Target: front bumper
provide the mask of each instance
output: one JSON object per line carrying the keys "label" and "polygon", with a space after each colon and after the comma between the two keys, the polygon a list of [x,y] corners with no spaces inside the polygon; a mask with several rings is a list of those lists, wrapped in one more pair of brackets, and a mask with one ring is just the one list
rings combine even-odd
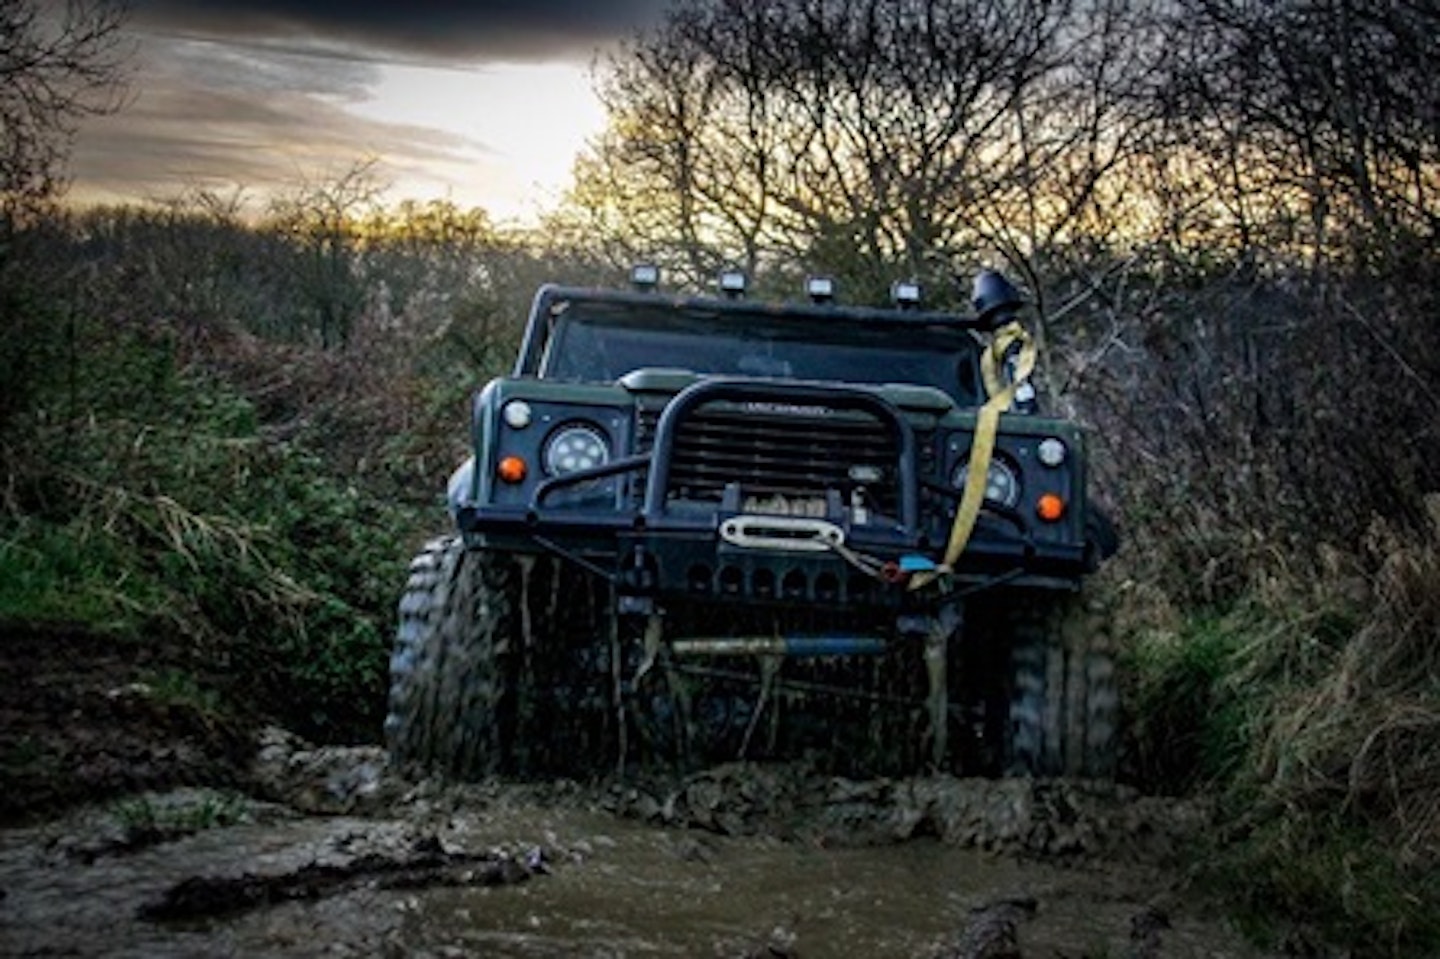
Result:
{"label": "front bumper", "polygon": [[[954,489],[922,480],[921,449],[914,429],[902,411],[874,391],[814,384],[709,379],[685,388],[663,407],[648,451],[537,484],[527,504],[502,506],[459,503],[455,511],[458,526],[469,542],[529,553],[553,553],[608,579],[622,596],[724,603],[907,608],[928,603],[925,592],[908,590],[907,573],[932,561],[943,551],[957,497]],[[859,511],[833,488],[810,500],[803,520],[757,507],[740,482],[729,483],[703,503],[676,493],[676,452],[692,415],[713,404],[826,411],[865,418],[884,427],[889,484],[884,512]],[[1058,541],[1018,514],[1001,511],[983,517],[948,582],[970,590],[1001,583],[1032,587],[1073,588],[1088,566],[1084,542]],[[618,492],[615,499],[578,505],[570,493],[600,483]],[[775,526],[775,536],[749,534]]]}

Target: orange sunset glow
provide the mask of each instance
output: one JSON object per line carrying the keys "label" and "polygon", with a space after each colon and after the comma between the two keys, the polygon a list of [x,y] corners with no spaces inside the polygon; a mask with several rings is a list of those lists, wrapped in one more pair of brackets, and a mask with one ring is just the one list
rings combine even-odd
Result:
{"label": "orange sunset glow", "polygon": [[591,5],[544,3],[517,10],[491,3],[469,14],[430,4],[410,5],[411,20],[399,19],[386,7],[357,4],[336,15],[304,3],[179,5],[141,2],[124,30],[131,53],[127,105],[115,115],[96,118],[82,128],[75,144],[70,201],[80,204],[163,201],[189,191],[242,192],[252,207],[303,184],[327,179],[363,160],[372,161],[384,202],[441,199],[486,210],[496,222],[533,223],[568,186],[575,154],[603,128],[605,116],[593,88],[593,63],[657,10],[654,3]]}

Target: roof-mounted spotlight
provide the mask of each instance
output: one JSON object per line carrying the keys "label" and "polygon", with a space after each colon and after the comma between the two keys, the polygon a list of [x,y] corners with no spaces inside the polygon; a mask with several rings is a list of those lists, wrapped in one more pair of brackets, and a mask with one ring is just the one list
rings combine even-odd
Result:
{"label": "roof-mounted spotlight", "polygon": [[812,302],[818,304],[828,303],[833,301],[835,297],[835,283],[832,277],[826,276],[810,276],[806,282],[806,292]]}
{"label": "roof-mounted spotlight", "polygon": [[747,285],[747,277],[743,270],[736,268],[726,268],[719,273],[718,280],[718,286],[721,293],[726,297],[732,299],[739,299],[744,297]]}
{"label": "roof-mounted spotlight", "polygon": [[637,264],[631,268],[630,280],[633,287],[637,290],[644,292],[652,292],[658,287],[660,276],[660,268],[654,264]]}
{"label": "roof-mounted spotlight", "polygon": [[891,297],[893,302],[900,310],[919,309],[922,298],[922,288],[918,281],[912,280],[899,280],[892,284],[891,291]]}

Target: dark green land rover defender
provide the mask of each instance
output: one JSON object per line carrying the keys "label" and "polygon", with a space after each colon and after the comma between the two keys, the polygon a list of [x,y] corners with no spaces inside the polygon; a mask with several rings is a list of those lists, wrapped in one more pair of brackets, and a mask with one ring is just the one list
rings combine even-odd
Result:
{"label": "dark green land rover defender", "polygon": [[972,317],[926,311],[914,284],[899,283],[885,309],[837,305],[829,281],[815,278],[801,302],[761,303],[745,298],[743,275],[723,274],[717,296],[671,296],[656,290],[657,271],[638,267],[631,290],[543,287],[536,296],[514,373],[489,383],[473,400],[471,457],[453,474],[447,494],[455,531],[430,543],[411,565],[392,662],[386,737],[394,761],[466,779],[498,772],[569,776],[651,762],[683,766],[736,758],[802,757],[838,774],[887,773],[929,768],[977,773],[1109,775],[1113,771],[1116,693],[1105,645],[1077,614],[1080,579],[1114,548],[1114,534],[1086,501],[1084,439],[1073,423],[1040,415],[1028,377],[1034,354],[1016,319],[1021,297],[998,273],[977,276]]}

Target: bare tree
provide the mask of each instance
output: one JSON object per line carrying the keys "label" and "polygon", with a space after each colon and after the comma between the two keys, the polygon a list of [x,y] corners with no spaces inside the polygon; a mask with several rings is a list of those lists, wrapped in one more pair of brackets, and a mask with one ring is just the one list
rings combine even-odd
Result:
{"label": "bare tree", "polygon": [[735,258],[752,267],[823,270],[837,275],[853,296],[879,297],[898,273],[912,274],[946,288],[956,265],[999,256],[1011,260],[1035,282],[1046,254],[1072,238],[1082,224],[1093,230],[1102,203],[1124,193],[1102,188],[1135,146],[1127,132],[1128,84],[1145,75],[1142,0],[1071,0],[1041,4],[964,0],[781,0],[763,4],[716,0],[683,8],[608,64],[604,90],[613,123],[581,168],[577,198],[611,217],[595,221],[602,234],[620,231],[660,247],[693,273],[719,259]]}
{"label": "bare tree", "polygon": [[365,302],[366,293],[356,261],[362,222],[375,214],[387,185],[380,178],[376,159],[358,160],[337,176],[303,185],[294,192],[271,202],[269,227],[287,238],[299,252],[294,264],[297,279],[306,293],[322,345],[327,348],[342,346],[347,340]]}
{"label": "bare tree", "polygon": [[1433,74],[1440,53],[1440,12],[1433,4],[1384,0],[1290,0],[1262,5],[1232,0],[1180,0],[1172,10],[1162,100],[1172,133],[1168,154],[1183,156],[1202,175],[1189,179],[1187,193],[1211,186],[1208,214],[1229,229],[1228,243],[1244,249],[1265,249],[1319,262],[1358,244],[1371,249],[1404,234],[1431,244],[1440,225],[1440,86]]}
{"label": "bare tree", "polygon": [[63,185],[63,168],[78,123],[86,117],[118,109],[124,89],[122,30],[125,9],[106,0],[71,0],[59,8],[32,0],[0,0],[0,134],[0,216],[7,222],[53,196]]}

